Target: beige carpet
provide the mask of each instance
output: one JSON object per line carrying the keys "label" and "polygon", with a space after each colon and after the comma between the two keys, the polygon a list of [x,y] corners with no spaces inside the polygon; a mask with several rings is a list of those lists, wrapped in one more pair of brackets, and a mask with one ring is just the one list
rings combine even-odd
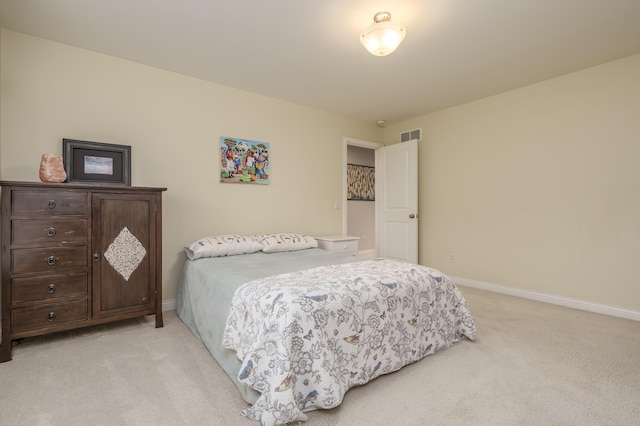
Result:
{"label": "beige carpet", "polygon": [[[381,377],[366,385],[349,391],[340,408],[309,413],[309,425],[640,425],[640,322],[605,316],[468,288],[462,288],[476,317],[478,329],[477,342],[464,341],[393,374]],[[173,312],[165,312],[165,328],[155,330],[152,317],[38,338],[26,339],[13,349],[14,361],[0,364],[0,425],[256,425],[238,413],[246,406],[234,387],[207,351]]]}

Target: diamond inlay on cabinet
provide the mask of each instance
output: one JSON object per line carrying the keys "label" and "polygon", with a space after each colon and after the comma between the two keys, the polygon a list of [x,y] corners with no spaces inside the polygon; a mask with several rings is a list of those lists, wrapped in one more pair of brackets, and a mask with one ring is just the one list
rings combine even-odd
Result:
{"label": "diamond inlay on cabinet", "polygon": [[109,246],[104,255],[111,266],[127,281],[131,275],[139,266],[147,252],[141,242],[131,233],[127,227],[124,227],[115,239]]}

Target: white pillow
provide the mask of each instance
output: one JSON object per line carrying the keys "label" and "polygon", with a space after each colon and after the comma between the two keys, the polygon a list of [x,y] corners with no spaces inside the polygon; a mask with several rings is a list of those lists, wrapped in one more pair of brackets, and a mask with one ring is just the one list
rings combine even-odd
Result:
{"label": "white pillow", "polygon": [[302,234],[277,233],[277,234],[256,235],[253,238],[263,245],[262,251],[268,253],[292,251],[318,247],[317,241],[312,237]]}
{"label": "white pillow", "polygon": [[188,258],[192,260],[205,257],[216,257],[236,255],[260,251],[264,247],[260,243],[251,237],[239,235],[221,235],[203,238],[189,245],[184,248]]}

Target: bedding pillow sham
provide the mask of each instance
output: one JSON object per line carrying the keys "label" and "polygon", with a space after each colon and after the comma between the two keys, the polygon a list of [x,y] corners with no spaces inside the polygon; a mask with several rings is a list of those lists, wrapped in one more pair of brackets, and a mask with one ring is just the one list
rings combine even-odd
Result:
{"label": "bedding pillow sham", "polygon": [[302,234],[278,233],[276,234],[255,235],[253,238],[263,246],[262,251],[266,253],[293,251],[319,247],[317,241],[312,237]]}
{"label": "bedding pillow sham", "polygon": [[221,235],[217,236],[213,236],[200,239],[189,245],[184,248],[188,258],[191,260],[207,257],[219,257],[258,252],[263,248],[262,244],[250,236],[236,235]]}

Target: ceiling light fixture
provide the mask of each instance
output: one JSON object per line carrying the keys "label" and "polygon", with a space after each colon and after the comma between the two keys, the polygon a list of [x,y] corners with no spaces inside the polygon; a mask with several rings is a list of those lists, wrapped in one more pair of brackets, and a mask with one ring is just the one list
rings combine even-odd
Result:
{"label": "ceiling light fixture", "polygon": [[391,22],[391,13],[384,11],[374,14],[374,23],[363,31],[360,36],[360,40],[363,46],[372,54],[376,56],[386,56],[394,51],[404,39],[406,35],[406,31],[404,27],[400,25]]}

